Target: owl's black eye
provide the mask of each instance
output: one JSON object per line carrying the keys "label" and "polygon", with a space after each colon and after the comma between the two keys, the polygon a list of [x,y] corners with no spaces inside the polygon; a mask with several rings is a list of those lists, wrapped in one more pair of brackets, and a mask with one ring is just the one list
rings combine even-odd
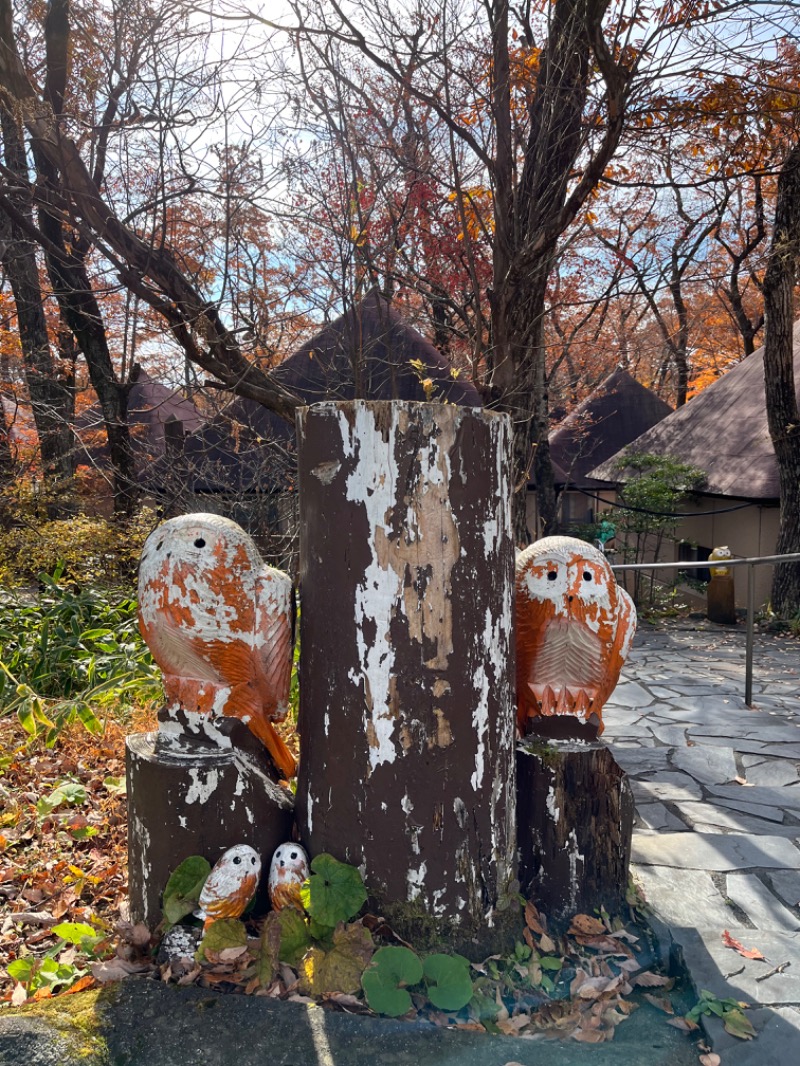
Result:
{"label": "owl's black eye", "polygon": [[584,571],[583,574],[583,579],[586,581],[590,581],[592,578],[592,574],[588,571]]}
{"label": "owl's black eye", "polygon": [[292,852],[290,857],[292,858],[290,859],[296,859],[297,857],[297,852]]}
{"label": "owl's black eye", "polygon": [[205,547],[206,541],[202,538],[197,538],[194,542],[194,546],[197,548],[201,548]]}
{"label": "owl's black eye", "polygon": [[233,858],[233,862],[236,866],[237,865],[241,864],[241,857],[237,856]]}
{"label": "owl's black eye", "polygon": [[159,541],[156,547],[156,549],[157,551],[162,550],[161,549],[163,545],[163,540],[161,541]]}
{"label": "owl's black eye", "polygon": [[251,860],[251,865],[256,865],[256,857],[252,857]]}
{"label": "owl's black eye", "polygon": [[557,572],[555,571],[549,571],[547,577],[548,575],[548,580],[553,581],[557,580]]}

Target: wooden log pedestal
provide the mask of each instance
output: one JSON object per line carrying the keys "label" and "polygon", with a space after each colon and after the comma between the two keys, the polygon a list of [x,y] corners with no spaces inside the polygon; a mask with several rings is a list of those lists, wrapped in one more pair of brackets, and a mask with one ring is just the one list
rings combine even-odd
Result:
{"label": "wooden log pedestal", "polygon": [[510,507],[510,422],[506,416],[441,404],[351,401],[315,405],[298,413],[301,581],[300,760],[296,816],[302,841],[312,856],[324,851],[361,869],[373,903],[400,934],[422,947],[443,937],[466,953],[484,951],[510,931],[516,880],[512,601],[514,559]]}
{"label": "wooden log pedestal", "polygon": [[707,587],[707,616],[710,621],[720,624],[735,625],[737,621],[735,603],[734,578],[730,570],[726,574],[712,576]]}
{"label": "wooden log pedestal", "polygon": [[[129,895],[131,919],[154,928],[162,919],[161,896],[171,872],[189,855],[202,855],[213,865],[230,846],[247,843],[258,852],[267,871],[275,848],[292,837],[293,799],[289,791],[275,782],[271,764],[245,726],[229,718],[220,724],[219,743],[191,742],[159,732],[130,735],[126,741],[126,765],[129,833]],[[256,913],[269,909],[265,875],[255,900]]]}
{"label": "wooden log pedestal", "polygon": [[602,906],[612,915],[619,913],[626,898],[635,803],[628,778],[616,762],[607,746],[597,739],[595,730],[576,723],[568,730],[573,736],[558,736],[558,719],[543,719],[537,733],[529,735],[517,747],[519,872],[522,894],[547,915],[550,928],[561,933],[575,913],[591,914]]}

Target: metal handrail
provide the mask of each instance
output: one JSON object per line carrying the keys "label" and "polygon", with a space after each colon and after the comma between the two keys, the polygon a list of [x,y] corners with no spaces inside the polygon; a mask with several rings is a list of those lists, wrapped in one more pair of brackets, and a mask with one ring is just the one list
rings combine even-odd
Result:
{"label": "metal handrail", "polygon": [[800,562],[800,552],[760,557],[662,563],[616,564],[608,561],[614,571],[642,571],[659,569],[683,571],[689,569],[720,569],[739,566],[748,566],[747,583],[747,604],[745,702],[748,707],[752,707],[754,626],[755,566],[767,564],[773,565],[791,562]]}

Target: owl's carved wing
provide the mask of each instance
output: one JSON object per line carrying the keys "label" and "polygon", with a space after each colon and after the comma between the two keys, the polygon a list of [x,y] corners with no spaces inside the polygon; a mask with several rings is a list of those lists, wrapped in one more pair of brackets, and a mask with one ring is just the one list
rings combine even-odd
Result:
{"label": "owl's carved wing", "polygon": [[190,608],[170,602],[167,596],[162,596],[156,610],[140,611],[139,620],[140,631],[160,669],[166,674],[219,683],[221,678],[215,666],[205,653],[202,639],[196,639],[195,629],[187,624],[187,612]]}
{"label": "owl's carved wing", "polygon": [[291,578],[279,571],[265,566],[259,573],[256,583],[256,618],[254,651],[256,671],[256,681],[266,715],[273,721],[281,721],[287,716],[292,663],[294,620],[294,610]]}
{"label": "owl's carved wing", "polygon": [[607,656],[605,676],[598,692],[598,702],[601,710],[616,686],[637,627],[637,615],[635,606],[629,594],[623,588],[617,587],[617,613],[612,642]]}

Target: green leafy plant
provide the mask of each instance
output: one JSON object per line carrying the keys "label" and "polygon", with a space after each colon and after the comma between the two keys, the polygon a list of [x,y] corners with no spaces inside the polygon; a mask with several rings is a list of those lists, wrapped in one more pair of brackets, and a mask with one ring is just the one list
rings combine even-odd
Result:
{"label": "green leafy plant", "polygon": [[317,939],[323,939],[341,922],[346,922],[355,916],[366,901],[367,895],[360,872],[356,868],[341,862],[324,853],[315,857],[310,864],[311,876],[301,889],[301,900],[309,916],[311,933]]}
{"label": "green leafy plant", "polygon": [[88,962],[101,958],[108,941],[107,934],[93,926],[79,922],[65,922],[54,926],[52,932],[59,938],[58,942],[41,957],[25,956],[10,962],[6,967],[9,976],[24,987],[28,998],[44,990],[51,993],[68,989],[88,973],[88,969],[72,958],[63,960],[59,957],[69,944],[78,949]]}
{"label": "green leafy plant", "polygon": [[7,593],[0,595],[0,714],[16,712],[24,729],[33,738],[44,735],[46,745],[52,746],[64,728],[77,719],[92,733],[102,733],[103,725],[98,712],[108,709],[120,714],[135,703],[147,702],[161,697],[161,677],[138,631],[135,599],[95,587],[74,591],[62,581],[63,573],[59,567],[52,576],[41,575],[42,592],[36,597]]}
{"label": "green leafy plant", "polygon": [[235,918],[222,918],[212,922],[205,931],[203,937],[196,954],[197,960],[205,960],[213,951],[218,957],[228,950],[238,954],[242,949],[247,947],[247,934],[243,923]]}
{"label": "green leafy plant", "polygon": [[701,1016],[719,1017],[722,1021],[725,1029],[734,1036],[744,1040],[749,1040],[756,1036],[756,1031],[744,1013],[749,1004],[730,998],[720,999],[707,990],[702,990],[698,1002],[685,1016],[687,1021],[697,1023]]}
{"label": "green leafy plant", "polygon": [[434,1006],[447,1011],[458,1011],[469,1003],[473,994],[473,986],[470,974],[469,960],[459,955],[432,954],[426,957],[423,963],[423,972],[427,987],[428,998]]}
{"label": "green leafy plant", "polygon": [[371,1009],[378,1013],[391,1017],[399,1017],[407,1013],[412,1007],[412,1000],[407,988],[418,984],[423,978],[423,964],[417,955],[408,948],[390,946],[380,948],[373,957],[371,966],[364,972],[361,982],[368,1003]]}
{"label": "green leafy plant", "polygon": [[168,925],[175,925],[196,908],[203,887],[211,871],[210,863],[203,856],[189,856],[171,873],[163,894],[163,913]]}
{"label": "green leafy plant", "polygon": [[41,797],[36,804],[37,813],[43,818],[61,806],[73,806],[85,803],[87,799],[87,793],[85,787],[77,782],[66,780],[56,785],[48,797]]}

